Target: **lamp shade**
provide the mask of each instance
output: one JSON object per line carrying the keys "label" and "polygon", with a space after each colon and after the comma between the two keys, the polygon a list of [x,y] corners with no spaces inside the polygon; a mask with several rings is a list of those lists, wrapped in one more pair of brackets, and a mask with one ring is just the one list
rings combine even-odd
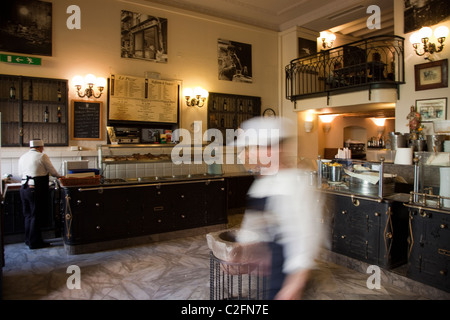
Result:
{"label": "lamp shade", "polygon": [[96,78],[95,75],[91,74],[87,74],[85,77],[85,79],[84,79],[86,84],[93,84],[96,82]]}
{"label": "lamp shade", "polygon": [[73,77],[72,82],[73,86],[82,86],[84,82],[84,80],[82,76],[78,75],[77,75]]}
{"label": "lamp shade", "polygon": [[418,32],[416,32],[412,34],[409,39],[411,43],[412,44],[416,44],[421,43],[421,38]]}
{"label": "lamp shade", "polygon": [[185,88],[183,91],[183,96],[188,97],[192,97],[193,95],[193,90],[190,88]]}
{"label": "lamp shade", "polygon": [[107,83],[106,79],[102,77],[98,77],[96,80],[96,86],[99,87],[104,87],[102,88],[106,87],[106,83]]}
{"label": "lamp shade", "polygon": [[328,37],[328,32],[326,31],[322,31],[321,33],[320,31],[320,36],[318,36],[322,39],[327,39]]}
{"label": "lamp shade", "polygon": [[446,26],[441,26],[437,28],[436,28],[434,32],[434,34],[436,38],[444,38],[448,36],[449,30]]}
{"label": "lamp shade", "polygon": [[421,38],[430,38],[433,33],[431,28],[429,27],[423,27],[423,28],[419,30],[420,39]]}

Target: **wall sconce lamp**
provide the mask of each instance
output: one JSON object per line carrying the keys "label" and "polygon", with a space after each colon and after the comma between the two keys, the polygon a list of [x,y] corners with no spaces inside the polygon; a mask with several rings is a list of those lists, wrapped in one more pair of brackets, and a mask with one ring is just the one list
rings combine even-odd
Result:
{"label": "wall sconce lamp", "polygon": [[327,31],[321,31],[320,34],[319,38],[322,40],[322,47],[325,49],[331,48],[336,38],[336,35],[332,33],[328,33]]}
{"label": "wall sconce lamp", "polygon": [[309,133],[309,131],[310,133],[313,127],[313,116],[309,114],[309,115],[306,116],[304,124],[305,132]]}
{"label": "wall sconce lamp", "polygon": [[323,124],[323,130],[326,134],[327,133],[330,131],[331,127],[331,123],[337,115],[319,115],[319,117],[321,121]]}
{"label": "wall sconce lamp", "polygon": [[[412,34],[409,39],[412,45],[415,50],[415,52],[418,56],[422,56],[427,53],[432,54],[436,52],[441,52],[444,47],[444,43],[449,32],[449,29],[445,26],[441,26],[436,28],[434,32],[435,37],[439,43],[437,47],[435,43],[431,43],[429,40],[434,31],[429,27],[424,27],[417,32]],[[425,59],[429,59],[427,56]],[[422,43],[422,46],[419,45]]]}
{"label": "wall sconce lamp", "polygon": [[[100,98],[104,89],[106,85],[106,79],[101,77],[96,78],[93,74],[89,74],[84,77],[77,75],[72,79],[72,84],[76,87],[78,96],[81,98],[87,97],[88,98],[94,97],[95,98]],[[95,84],[99,92],[98,95],[96,95],[93,88]],[[83,94],[81,89],[83,86],[87,86]]]}
{"label": "wall sconce lamp", "polygon": [[183,94],[185,98],[186,102],[186,105],[190,107],[192,106],[203,107],[206,99],[207,99],[208,95],[208,91],[200,87],[196,87],[193,91],[191,88],[187,88],[183,90]]}
{"label": "wall sconce lamp", "polygon": [[385,124],[386,118],[371,118],[371,119],[375,124],[377,126],[377,130],[378,134],[383,134],[385,129]]}

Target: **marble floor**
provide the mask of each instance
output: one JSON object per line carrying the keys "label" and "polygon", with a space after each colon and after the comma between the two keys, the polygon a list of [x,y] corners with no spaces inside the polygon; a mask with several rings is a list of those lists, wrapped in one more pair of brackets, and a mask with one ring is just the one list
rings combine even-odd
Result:
{"label": "marble floor", "polygon": [[[3,270],[3,299],[8,300],[170,300],[209,300],[210,266],[209,251],[205,234],[113,250],[75,255],[68,255],[59,239],[53,242],[51,247],[37,250],[30,250],[22,243],[9,244],[5,245],[5,266]],[[380,289],[368,289],[366,285],[368,275],[342,266],[325,259],[321,259],[305,294],[304,298],[310,300],[422,300],[436,298],[404,287],[382,282]],[[72,274],[67,272],[71,265],[79,266],[81,289],[69,289],[67,283]]]}

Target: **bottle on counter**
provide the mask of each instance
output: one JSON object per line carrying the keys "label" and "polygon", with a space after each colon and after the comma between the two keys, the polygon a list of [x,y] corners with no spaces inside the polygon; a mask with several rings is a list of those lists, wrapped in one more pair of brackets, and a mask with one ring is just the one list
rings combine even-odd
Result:
{"label": "bottle on counter", "polygon": [[48,106],[46,106],[46,108],[44,112],[44,122],[48,123],[49,121],[49,115]]}

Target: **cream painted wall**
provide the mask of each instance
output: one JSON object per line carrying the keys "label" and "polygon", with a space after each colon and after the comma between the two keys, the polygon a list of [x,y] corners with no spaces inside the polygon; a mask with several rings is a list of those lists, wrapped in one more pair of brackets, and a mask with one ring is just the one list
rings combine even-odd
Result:
{"label": "cream painted wall", "polygon": [[[395,123],[396,131],[405,133],[409,131],[407,126],[408,122],[406,118],[411,106],[415,104],[417,99],[447,98],[447,119],[450,119],[449,109],[450,97],[450,87],[418,91],[415,91],[414,68],[415,65],[428,62],[424,58],[416,55],[412,46],[409,41],[409,37],[413,32],[405,34],[403,30],[404,20],[404,4],[403,0],[394,0],[395,33],[405,38],[405,75],[406,83],[400,86],[400,99],[397,103],[396,108],[396,121]],[[436,61],[444,59],[450,59],[449,36],[447,38],[443,52],[432,54],[432,59]],[[425,124],[425,134],[434,134],[432,124]],[[429,26],[434,30],[437,26],[444,25],[450,29],[450,20],[447,20],[434,26]],[[433,36],[431,41],[437,43]]]}
{"label": "cream painted wall", "polygon": [[[114,73],[143,77],[146,71],[159,72],[163,79],[180,79],[186,87],[200,86],[211,92],[216,92],[257,96],[262,97],[262,111],[269,106],[277,108],[280,82],[278,68],[278,33],[267,30],[181,10],[177,10],[161,5],[153,4],[140,0],[57,0],[46,0],[53,3],[53,55],[49,57],[42,56],[42,66],[36,66],[1,64],[1,73],[6,74],[58,78],[71,80],[74,75],[91,73],[105,78]],[[168,19],[168,64],[120,58],[120,10],[139,12]],[[252,44],[252,56],[253,84],[218,80],[217,42],[219,38]],[[206,130],[207,112],[206,108],[188,108],[182,103],[181,112],[181,126],[188,129],[194,120],[203,120],[203,130]],[[66,13],[67,7],[74,4],[81,8],[81,30],[69,30],[66,26],[66,20],[71,15]],[[86,149],[94,149],[99,142],[79,141],[70,141],[70,145],[79,145]],[[104,114],[103,125],[106,126],[106,94],[99,99],[104,105]],[[77,99],[75,91],[69,81],[69,99]],[[70,148],[53,148],[66,150]]]}

